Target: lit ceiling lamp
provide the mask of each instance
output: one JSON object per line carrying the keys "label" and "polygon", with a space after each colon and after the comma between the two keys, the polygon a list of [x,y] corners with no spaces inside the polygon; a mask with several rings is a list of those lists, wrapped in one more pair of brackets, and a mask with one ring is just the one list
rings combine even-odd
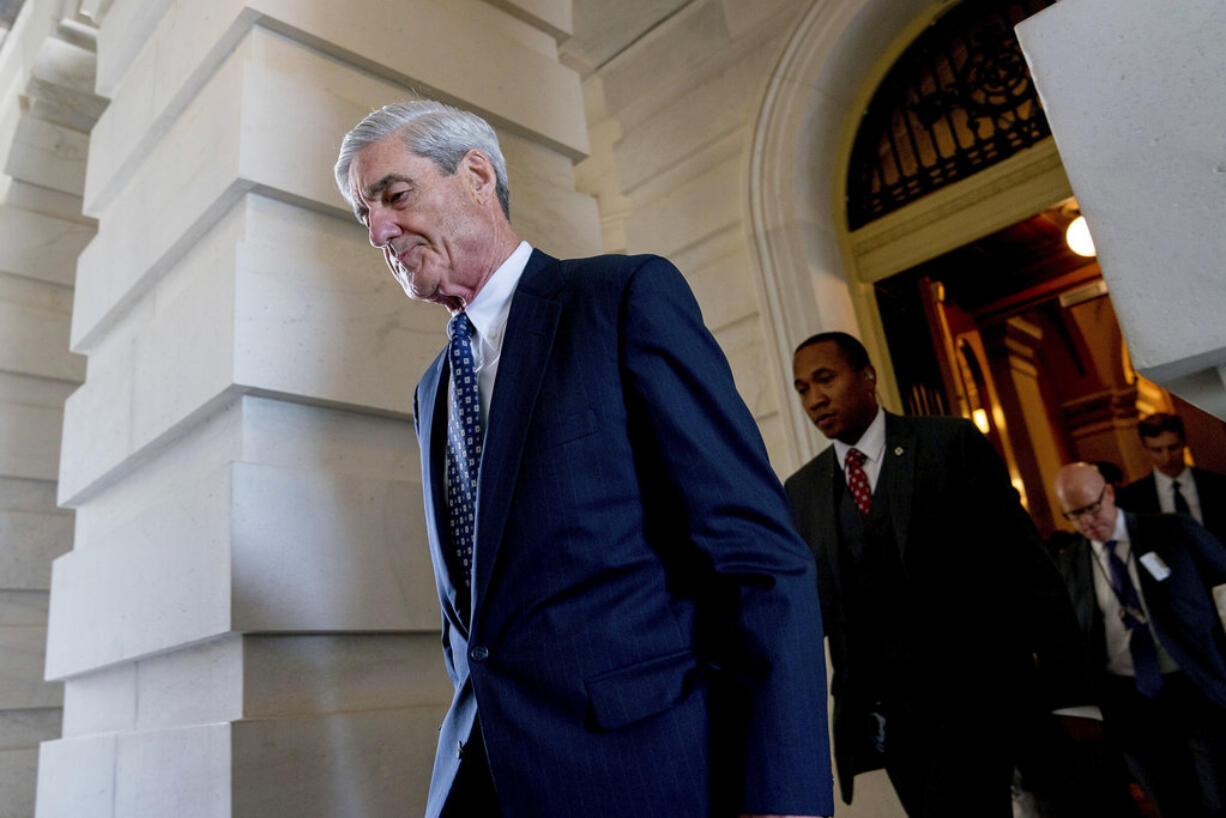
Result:
{"label": "lit ceiling lamp", "polygon": [[1066,231],[1066,242],[1071,250],[1080,256],[1089,257],[1096,256],[1096,250],[1084,215],[1078,215],[1069,225]]}

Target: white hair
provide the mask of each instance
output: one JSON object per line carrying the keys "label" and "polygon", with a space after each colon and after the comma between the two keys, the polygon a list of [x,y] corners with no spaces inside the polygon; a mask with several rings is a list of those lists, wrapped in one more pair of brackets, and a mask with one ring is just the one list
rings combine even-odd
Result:
{"label": "white hair", "polygon": [[505,161],[493,128],[482,118],[472,113],[432,100],[420,100],[387,105],[371,113],[344,136],[334,170],[337,185],[347,202],[353,205],[352,192],[349,188],[349,170],[354,157],[364,148],[393,134],[400,135],[411,152],[434,162],[442,173],[450,175],[455,172],[461,159],[472,149],[477,149],[491,161],[496,175],[496,194],[504,215],[509,219],[509,191]]}

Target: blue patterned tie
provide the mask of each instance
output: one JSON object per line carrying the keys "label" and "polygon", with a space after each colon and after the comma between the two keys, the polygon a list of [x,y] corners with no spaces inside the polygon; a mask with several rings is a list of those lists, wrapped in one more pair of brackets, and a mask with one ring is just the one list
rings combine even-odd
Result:
{"label": "blue patterned tie", "polygon": [[1115,552],[1117,540],[1109,540],[1103,544],[1107,552],[1113,589],[1123,608],[1122,621],[1129,634],[1129,647],[1133,662],[1135,681],[1138,691],[1148,698],[1154,698],[1164,684],[1159,667],[1155,642],[1145,619],[1139,595],[1129,576],[1126,564]]}
{"label": "blue patterned tie", "polygon": [[451,544],[457,565],[461,568],[464,589],[470,589],[474,539],[477,484],[482,448],[479,389],[471,342],[473,326],[462,312],[453,316],[448,326],[450,341],[448,352],[452,386],[450,394],[446,454],[447,503]]}

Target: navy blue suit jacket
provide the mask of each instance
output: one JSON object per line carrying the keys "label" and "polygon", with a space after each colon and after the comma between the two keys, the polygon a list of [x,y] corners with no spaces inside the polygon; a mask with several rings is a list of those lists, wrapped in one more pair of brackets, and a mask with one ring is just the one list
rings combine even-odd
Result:
{"label": "navy blue suit jacket", "polygon": [[[1137,565],[1142,592],[1158,641],[1184,672],[1208,698],[1226,709],[1226,637],[1211,595],[1211,588],[1226,582],[1226,549],[1206,529],[1187,516],[1170,514],[1152,515],[1125,513],[1131,551],[1137,558],[1154,551],[1170,569],[1170,576],[1159,581],[1142,565]],[[1080,624],[1092,648],[1096,668],[1104,673],[1107,657],[1102,615],[1094,588],[1094,556],[1089,542],[1082,537],[1057,558]]]}
{"label": "navy blue suit jacket", "polygon": [[731,372],[681,275],[664,259],[646,256],[560,261],[534,251],[513,296],[490,410],[480,472],[471,610],[461,617],[442,551],[444,519],[440,464],[447,372],[444,354],[426,371],[415,396],[429,539],[443,614],[443,651],[456,694],[441,730],[427,814],[437,816],[458,770],[457,748],[469,735],[478,709],[498,799],[507,818],[735,815],[739,811],[829,815],[833,812],[820,618],[812,557],[791,526],[787,503],[770,466],[755,423],[735,390]]}

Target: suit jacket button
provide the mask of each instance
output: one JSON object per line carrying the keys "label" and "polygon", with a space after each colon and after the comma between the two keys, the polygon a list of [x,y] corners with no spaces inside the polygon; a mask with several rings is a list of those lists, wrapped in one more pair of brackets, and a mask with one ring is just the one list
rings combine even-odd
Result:
{"label": "suit jacket button", "polygon": [[483,662],[488,658],[489,652],[488,648],[481,645],[479,645],[472,648],[469,653],[470,659],[475,662]]}

